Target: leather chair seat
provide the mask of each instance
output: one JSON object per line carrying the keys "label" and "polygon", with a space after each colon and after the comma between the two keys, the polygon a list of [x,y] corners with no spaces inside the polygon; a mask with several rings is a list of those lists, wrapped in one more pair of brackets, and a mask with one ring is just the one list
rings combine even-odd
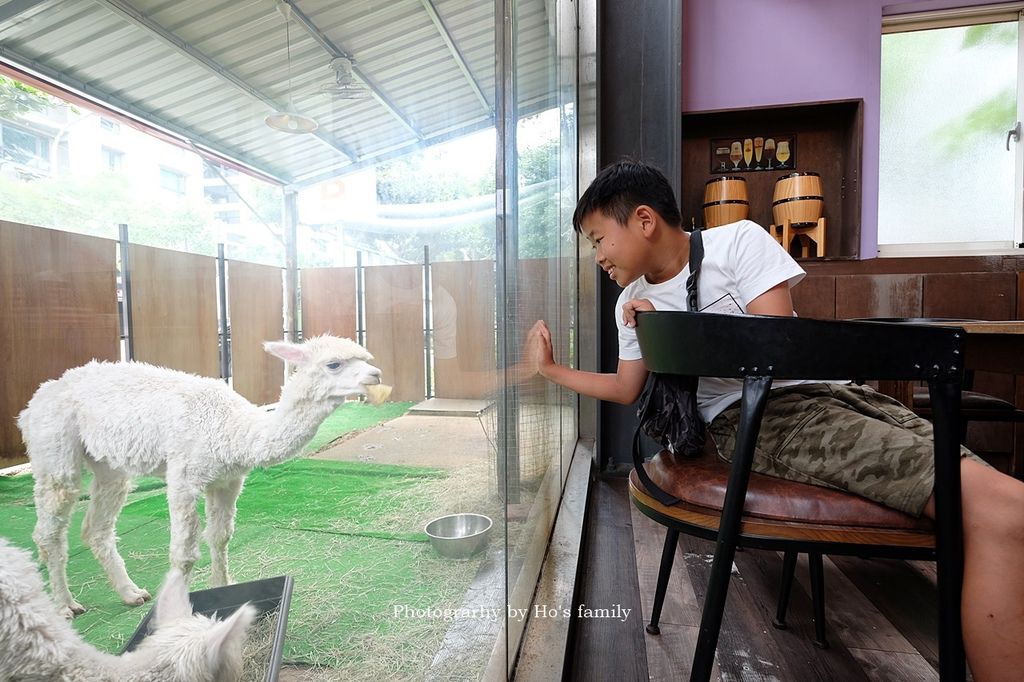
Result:
{"label": "leather chair seat", "polygon": [[[931,532],[933,525],[927,517],[916,518],[850,493],[787,480],[752,472],[744,506],[744,518],[754,517],[774,522],[798,524]],[[664,450],[644,465],[651,481],[681,501],[672,507],[680,507],[698,513],[720,515],[730,472],[730,464],[707,450],[701,456],[694,458],[678,457]],[[643,487],[634,470],[631,474],[632,485],[642,491]]]}

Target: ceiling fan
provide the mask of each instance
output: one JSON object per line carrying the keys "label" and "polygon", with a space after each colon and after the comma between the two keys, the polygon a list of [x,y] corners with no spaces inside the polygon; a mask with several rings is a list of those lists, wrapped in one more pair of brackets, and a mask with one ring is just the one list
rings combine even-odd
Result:
{"label": "ceiling fan", "polygon": [[335,83],[320,85],[319,92],[337,99],[362,99],[371,95],[368,89],[356,79],[353,73],[353,61],[350,57],[340,56],[332,59],[329,65],[334,72]]}

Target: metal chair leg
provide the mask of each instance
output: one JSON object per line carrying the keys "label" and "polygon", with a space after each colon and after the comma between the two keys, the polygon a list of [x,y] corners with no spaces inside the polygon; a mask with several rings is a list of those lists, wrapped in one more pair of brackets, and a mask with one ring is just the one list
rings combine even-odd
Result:
{"label": "metal chair leg", "polygon": [[717,645],[729,584],[735,552],[735,545],[719,541],[712,567],[704,602],[700,627],[690,678],[690,682],[708,682],[713,668]]}
{"label": "metal chair leg", "polygon": [[826,629],[824,599],[824,583],[822,554],[817,552],[808,552],[812,593],[815,633],[814,645],[822,649],[827,649],[829,645],[826,637]]}
{"label": "metal chair leg", "polygon": [[680,531],[669,528],[666,535],[656,588],[654,603],[652,609],[651,621],[646,627],[647,632],[654,635],[660,634],[659,621],[669,579],[672,569]]}
{"label": "metal chair leg", "polygon": [[711,676],[734,557],[739,538],[742,514],[760,422],[772,383],[771,376],[746,376],[740,407],[740,419],[727,489],[723,502],[714,558],[712,565],[690,677],[691,682],[707,682]]}
{"label": "metal chair leg", "polygon": [[787,629],[786,618],[792,583],[795,571],[798,554],[795,550],[787,550],[784,555],[780,589],[777,605],[777,610],[775,618],[772,623],[775,628],[782,629]]}

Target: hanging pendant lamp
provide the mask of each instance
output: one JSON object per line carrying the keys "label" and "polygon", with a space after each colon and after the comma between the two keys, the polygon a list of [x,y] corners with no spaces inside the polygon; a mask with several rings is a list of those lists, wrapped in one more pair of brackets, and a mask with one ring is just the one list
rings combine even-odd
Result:
{"label": "hanging pendant lamp", "polygon": [[305,134],[314,132],[318,127],[318,123],[312,118],[296,112],[292,100],[291,62],[290,55],[290,28],[291,7],[287,2],[279,1],[276,6],[285,18],[286,36],[286,53],[288,84],[288,108],[283,111],[276,111],[266,116],[264,120],[269,127],[278,131],[293,134]]}

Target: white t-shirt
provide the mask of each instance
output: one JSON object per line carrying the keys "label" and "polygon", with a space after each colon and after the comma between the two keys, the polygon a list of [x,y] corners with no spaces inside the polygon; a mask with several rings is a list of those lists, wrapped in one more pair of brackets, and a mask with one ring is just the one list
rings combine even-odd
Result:
{"label": "white t-shirt", "polygon": [[[729,314],[744,314],[751,301],[782,282],[788,282],[791,288],[804,277],[805,272],[779,244],[759,225],[748,219],[701,232],[704,254],[698,279],[698,304],[701,311]],[[644,276],[627,285],[619,296],[615,309],[615,317],[618,330],[619,358],[623,360],[641,360],[641,353],[634,329],[625,326],[621,315],[624,302],[640,298],[649,299],[656,310],[686,310],[686,280],[690,274],[688,263],[679,274],[661,284],[650,284]],[[709,423],[722,411],[741,398],[743,381],[736,379],[700,378],[697,396],[698,406],[704,420]],[[804,383],[800,381],[780,381],[772,383],[774,388]]]}

